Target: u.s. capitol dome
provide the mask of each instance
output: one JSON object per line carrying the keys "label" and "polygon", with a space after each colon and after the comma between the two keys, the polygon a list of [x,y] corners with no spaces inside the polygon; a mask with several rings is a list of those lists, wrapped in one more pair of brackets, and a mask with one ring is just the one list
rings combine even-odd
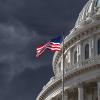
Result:
{"label": "u.s. capitol dome", "polygon": [[[100,100],[100,0],[89,0],[83,8],[79,15],[74,27],[70,32],[70,33],[64,40],[64,50],[65,48],[64,55],[64,60],[65,64],[64,69],[65,76],[64,79],[64,91],[65,95],[64,100]],[[61,100],[62,92],[62,53],[61,51],[55,53],[53,59],[53,64],[52,62],[54,74],[55,76],[51,78],[49,82],[44,86],[42,90],[37,97],[36,100]]]}

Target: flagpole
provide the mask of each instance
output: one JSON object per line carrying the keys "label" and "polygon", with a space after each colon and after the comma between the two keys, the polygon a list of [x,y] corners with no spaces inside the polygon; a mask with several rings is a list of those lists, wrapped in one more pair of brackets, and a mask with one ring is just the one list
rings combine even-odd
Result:
{"label": "flagpole", "polygon": [[62,36],[63,41],[62,44],[63,44],[62,47],[62,62],[63,60],[62,65],[62,100],[64,100],[64,33],[63,31]]}

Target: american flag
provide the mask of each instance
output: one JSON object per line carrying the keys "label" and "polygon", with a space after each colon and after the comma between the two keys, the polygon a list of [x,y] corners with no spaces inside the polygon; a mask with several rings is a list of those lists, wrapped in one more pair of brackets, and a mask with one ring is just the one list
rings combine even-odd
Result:
{"label": "american flag", "polygon": [[61,45],[60,47],[61,43],[60,44],[61,40],[61,36],[60,36],[56,38],[51,40],[45,44],[36,48],[36,57],[39,57],[46,49],[50,49],[52,51],[60,51],[61,49]]}

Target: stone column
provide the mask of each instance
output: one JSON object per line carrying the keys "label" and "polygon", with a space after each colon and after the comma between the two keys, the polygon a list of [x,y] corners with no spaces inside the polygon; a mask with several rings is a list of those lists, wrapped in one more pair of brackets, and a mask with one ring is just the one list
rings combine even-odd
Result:
{"label": "stone column", "polygon": [[64,100],[68,100],[68,91],[65,91],[64,94]]}
{"label": "stone column", "polygon": [[100,80],[97,84],[97,88],[98,94],[98,100],[100,100]]}
{"label": "stone column", "polygon": [[78,88],[78,100],[84,100],[84,92],[83,85],[79,85]]}
{"label": "stone column", "polygon": [[68,95],[65,95],[64,98],[64,100],[68,100]]}
{"label": "stone column", "polygon": [[81,60],[81,44],[78,44],[77,49],[77,58],[78,64]]}

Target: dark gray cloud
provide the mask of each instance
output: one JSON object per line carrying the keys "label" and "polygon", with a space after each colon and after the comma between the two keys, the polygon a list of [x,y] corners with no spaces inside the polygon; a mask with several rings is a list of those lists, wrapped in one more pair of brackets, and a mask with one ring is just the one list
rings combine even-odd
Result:
{"label": "dark gray cloud", "polygon": [[35,57],[35,52],[36,46],[40,45],[46,42],[52,38],[59,35],[60,33],[64,31],[66,35],[68,34],[70,29],[74,26],[75,20],[76,20],[81,9],[86,2],[88,0],[75,0],[77,1],[69,0],[0,0],[0,81],[0,100],[35,100],[35,99],[42,87],[49,79],[53,74],[52,69],[51,63],[52,61],[53,53],[46,51],[45,54],[38,58]]}

